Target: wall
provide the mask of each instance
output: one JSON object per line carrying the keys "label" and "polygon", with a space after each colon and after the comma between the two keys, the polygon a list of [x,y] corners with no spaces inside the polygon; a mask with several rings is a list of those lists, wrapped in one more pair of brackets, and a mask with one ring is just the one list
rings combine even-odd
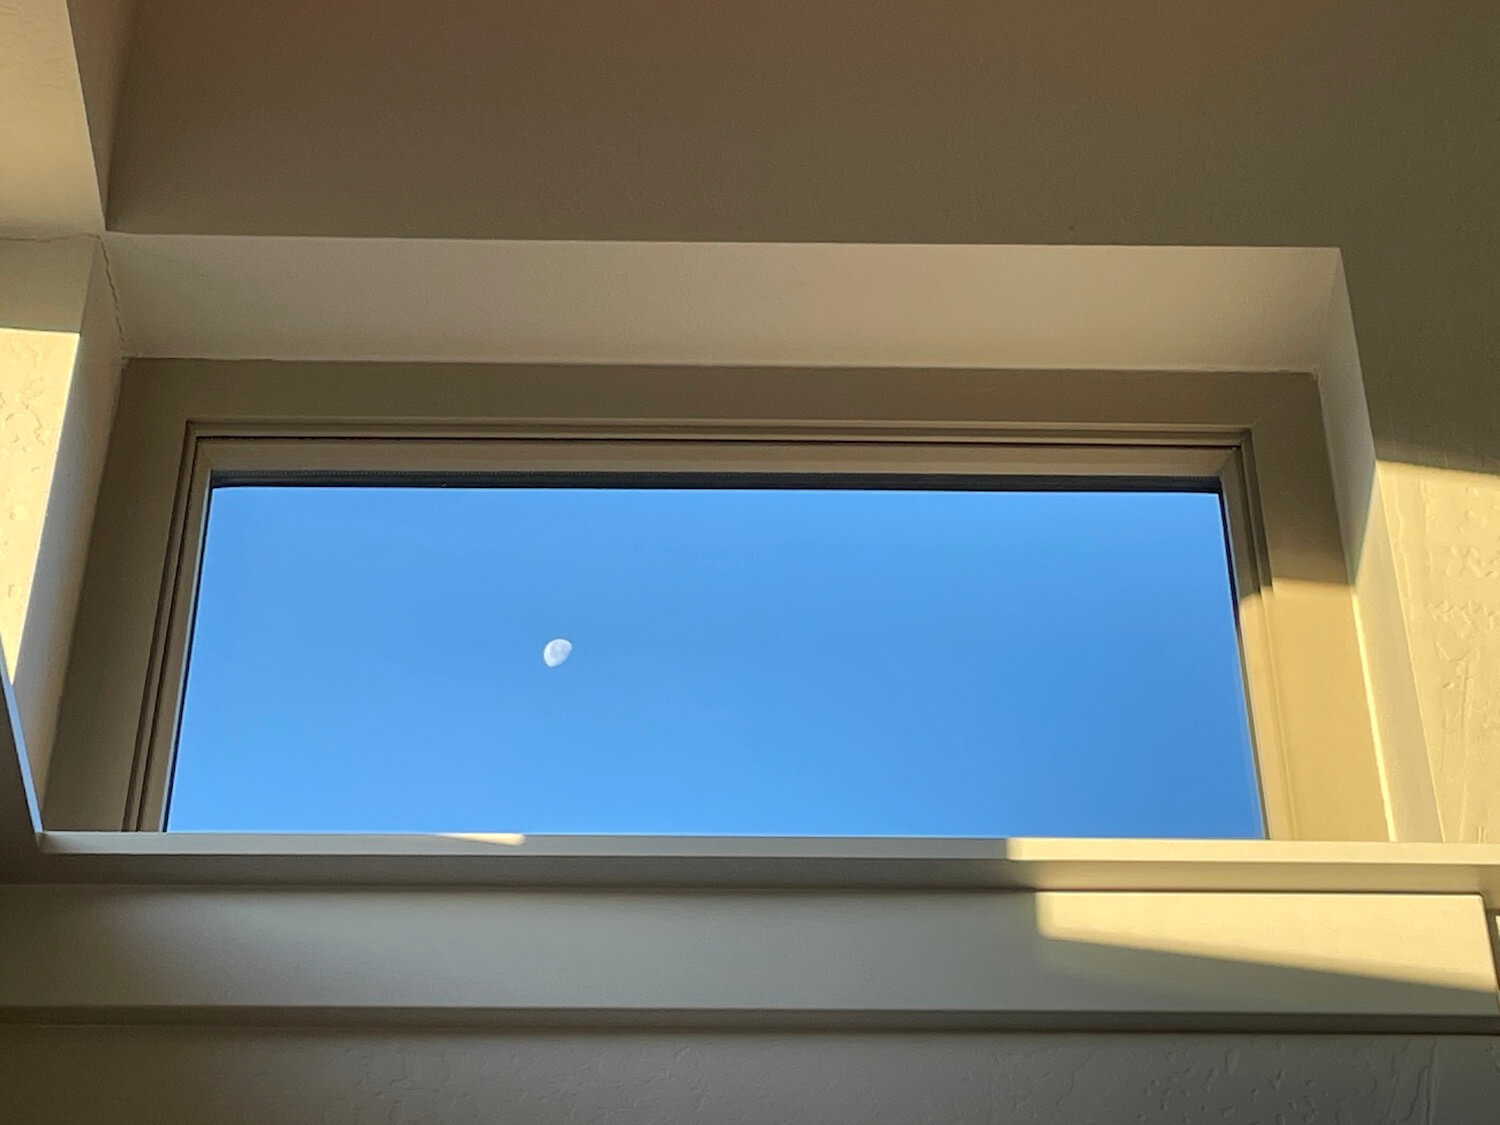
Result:
{"label": "wall", "polygon": [[1422,687],[1422,705],[1435,790],[1440,794],[1444,839],[1500,843],[1500,640],[1500,479],[1492,473],[1392,463],[1381,466],[1380,479],[1393,538],[1414,673]]}
{"label": "wall", "polygon": [[1500,8],[1467,0],[1275,0],[1254,6],[1169,0],[1148,7],[1095,5],[1085,16],[1049,5],[950,0],[915,7],[892,0],[757,0],[624,6],[605,0],[454,0],[438,9],[401,0],[269,0],[251,7],[224,0],[143,0],[121,109],[109,225],[123,231],[390,237],[1339,246],[1345,253],[1383,455],[1419,460],[1423,451],[1494,455],[1496,264],[1493,184],[1500,169],[1500,121],[1484,111],[1500,94],[1492,47],[1500,34]]}
{"label": "wall", "polygon": [[[743,0],[625,5],[608,0],[453,0],[438,6],[399,0],[146,0],[112,140],[123,5],[97,0],[70,4],[82,73],[73,73],[65,5],[29,0],[0,7],[0,104],[22,110],[0,116],[0,224],[31,235],[98,227],[97,183],[114,155],[111,227],[141,232],[402,237],[1333,245],[1344,250],[1409,640],[1420,712],[1449,839],[1493,839],[1500,828],[1495,478],[1500,465],[1500,223],[1496,223],[1500,7],[1475,0],[1273,0],[1257,5],[1187,0],[1078,9],[1037,3]],[[1500,1100],[1500,1041],[1488,1037],[722,1034],[4,1026],[0,1031],[5,1116],[33,1122],[739,1120],[1088,1122],[1171,1121],[1480,1123]]]}
{"label": "wall", "polygon": [[1500,6],[1465,0],[1279,0],[1253,5],[1187,0],[1088,9],[961,0],[915,6],[890,0],[734,0],[721,4],[454,0],[437,8],[394,0],[271,0],[248,7],[225,0],[143,0],[119,117],[109,217],[112,230],[158,233],[383,237],[1339,246],[1344,255],[1378,455],[1395,470],[1388,493],[1421,710],[1449,838],[1475,841],[1500,832],[1500,730],[1479,701],[1500,678],[1494,626],[1500,586],[1478,560],[1490,547],[1483,521],[1500,457],[1500,229],[1493,186],[1500,177],[1499,69]]}
{"label": "wall", "polygon": [[0,241],[0,650],[11,678],[37,790],[42,790],[54,736],[98,486],[120,378],[119,338],[108,277],[97,241],[86,237],[38,241]]}
{"label": "wall", "polygon": [[366,1122],[687,1123],[823,1122],[829,1125],[910,1125],[917,1122],[990,1122],[996,1125],[1121,1125],[1133,1122],[1365,1125],[1480,1125],[1500,1102],[1500,1041],[1478,1038],[1159,1035],[1105,1036],[1000,1034],[500,1033],[98,1027],[0,1029],[0,1062],[9,1113],[31,1125],[101,1121],[175,1123]]}
{"label": "wall", "polygon": [[136,0],[67,0],[68,22],[72,33],[79,83],[88,121],[88,129],[100,199],[106,198],[113,149],[115,120],[134,23]]}
{"label": "wall", "polygon": [[97,231],[102,223],[100,195],[95,177],[82,93],[75,64],[68,11],[61,0],[22,0],[0,4],[0,123],[0,236],[21,235],[39,237]]}

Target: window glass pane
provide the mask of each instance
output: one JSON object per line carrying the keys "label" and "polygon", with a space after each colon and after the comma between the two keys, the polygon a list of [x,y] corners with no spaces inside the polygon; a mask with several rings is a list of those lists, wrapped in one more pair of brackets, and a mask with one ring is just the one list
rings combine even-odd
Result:
{"label": "window glass pane", "polygon": [[1044,835],[1251,837],[1262,833],[1219,499],[1210,493],[924,489],[254,486],[213,490],[169,816],[170,830],[997,836]]}

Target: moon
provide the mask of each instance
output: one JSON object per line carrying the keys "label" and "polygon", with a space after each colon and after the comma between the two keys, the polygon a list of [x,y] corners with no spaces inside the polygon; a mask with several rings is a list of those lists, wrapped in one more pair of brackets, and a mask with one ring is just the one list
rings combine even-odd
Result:
{"label": "moon", "polygon": [[542,659],[549,668],[555,668],[568,659],[573,647],[570,641],[564,638],[555,638],[545,645],[542,652]]}

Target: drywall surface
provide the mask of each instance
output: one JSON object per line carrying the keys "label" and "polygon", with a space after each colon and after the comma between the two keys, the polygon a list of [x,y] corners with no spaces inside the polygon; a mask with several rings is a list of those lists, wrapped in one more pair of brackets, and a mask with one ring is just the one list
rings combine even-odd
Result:
{"label": "drywall surface", "polygon": [[38,793],[43,790],[51,758],[100,480],[118,393],[121,368],[119,336],[110,286],[99,250],[94,249],[85,307],[61,421],[52,450],[51,488],[46,497],[46,515],[37,549],[21,642],[14,659],[14,687],[21,710],[28,755]]}
{"label": "drywall surface", "polygon": [[253,1010],[291,1010],[303,1017],[419,1019],[433,1011],[464,1022],[498,1018],[587,1019],[598,1015],[645,1026],[674,1012],[716,1013],[726,1019],[898,1020],[936,1013],[956,1019],[1017,1019],[1030,1012],[1107,1019],[1130,1012],[1156,1027],[1180,1017],[1340,1019],[1342,1027],[1403,1027],[1434,1018],[1492,1025],[1500,1014],[1485,912],[1478,895],[1023,892],[627,892],[398,889],[116,888],[53,885],[0,887],[0,1023],[47,1011],[115,1021],[139,1012],[209,1022]]}
{"label": "drywall surface", "polygon": [[607,0],[454,0],[435,6],[396,0],[141,0],[120,114],[111,187],[110,229],[146,233],[402,238],[1050,244],[1335,246],[1344,251],[1382,456],[1398,445],[1442,449],[1455,437],[1496,450],[1494,344],[1500,321],[1495,183],[1500,174],[1500,69],[1493,65],[1500,6],[1466,0],[1405,4],[1364,0],[1272,0],[1251,6],[1180,0],[1089,9],[949,0],[917,5],[884,0],[728,0],[713,4],[624,5]]}
{"label": "drywall surface", "polygon": [[22,0],[0,3],[0,236],[19,234],[41,236],[96,231],[102,226],[102,214],[66,0]]}
{"label": "drywall surface", "polygon": [[912,1125],[919,1122],[986,1122],[995,1125],[1224,1125],[1482,1125],[1500,1104],[1500,1041],[1481,1037],[1299,1037],[1191,1035],[683,1033],[673,1034],[418,1032],[121,1027],[0,1029],[0,1077],[10,1118],[33,1125],[319,1122],[568,1123],[745,1123],[818,1122],[824,1125]]}
{"label": "drywall surface", "polygon": [[[1343,253],[1376,454],[1384,461],[1493,474],[1500,463],[1500,196],[1500,66],[1500,5],[1463,0],[1408,4],[1345,0],[1276,0],[1245,6],[1183,0],[1093,9],[948,0],[916,6],[883,0],[729,0],[716,4],[622,5],[605,0],[455,0],[435,7],[396,0],[262,0],[142,0],[119,116],[110,212],[112,229],[138,235],[498,239],[1337,247]],[[1500,775],[1500,751],[1481,714],[1495,694],[1458,688],[1496,683],[1481,636],[1500,609],[1500,578],[1446,572],[1465,532],[1442,524],[1456,509],[1396,490],[1387,500],[1401,527],[1403,590],[1420,591],[1404,613],[1416,653],[1415,685],[1444,824],[1452,839],[1500,833],[1500,805],[1474,791]],[[1382,716],[1393,762],[1410,743],[1415,703],[1407,698]],[[1399,623],[1371,615],[1368,634],[1399,649]],[[1401,786],[1423,767],[1418,749],[1391,776]],[[1395,660],[1383,658],[1370,674],[1383,683],[1401,678]],[[1413,814],[1413,838],[1432,834]]]}
{"label": "drywall surface", "polygon": [[1327,248],[1045,246],[528,241],[208,236],[110,233],[105,238],[133,357],[229,359],[414,361],[1049,368],[1223,371],[1308,371],[1322,359],[1329,294],[1338,272],[1338,252]]}
{"label": "drywall surface", "polygon": [[38,791],[42,788],[55,728],[97,490],[118,387],[119,345],[111,295],[97,241],[86,237],[43,242],[0,242],[0,636]]}
{"label": "drywall surface", "polygon": [[131,37],[136,0],[67,0],[67,6],[100,195],[103,200],[107,189],[116,115]]}
{"label": "drywall surface", "polygon": [[77,351],[94,248],[83,238],[48,243],[0,240],[0,636],[11,675],[15,672],[62,427]]}
{"label": "drywall surface", "polygon": [[1413,667],[1420,690],[1422,718],[1446,841],[1500,842],[1500,474],[1395,463],[1381,463],[1379,478],[1392,538]]}
{"label": "drywall surface", "polygon": [[1383,498],[1379,489],[1376,454],[1359,351],[1342,261],[1331,289],[1323,352],[1316,366],[1331,474],[1336,497],[1348,576],[1352,586],[1366,688],[1375,721],[1373,725],[1389,834],[1395,840],[1442,841],[1441,822],[1406,631],[1406,619]]}

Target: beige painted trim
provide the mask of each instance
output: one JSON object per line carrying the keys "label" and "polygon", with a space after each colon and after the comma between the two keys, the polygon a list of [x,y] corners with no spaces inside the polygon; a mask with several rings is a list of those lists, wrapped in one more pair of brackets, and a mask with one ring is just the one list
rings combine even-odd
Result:
{"label": "beige painted trim", "polygon": [[541,467],[890,471],[927,465],[928,471],[1194,477],[1226,476],[1253,712],[1272,833],[1291,838],[1382,839],[1385,823],[1342,552],[1325,463],[1295,445],[1321,441],[1316,388],[1308,375],[867,369],[595,368],[135,363],[127,377],[95,543],[57,770],[46,798],[46,822],[54,828],[156,827],[165,783],[208,472],[228,451],[241,460],[220,467],[242,473],[523,469]]}

